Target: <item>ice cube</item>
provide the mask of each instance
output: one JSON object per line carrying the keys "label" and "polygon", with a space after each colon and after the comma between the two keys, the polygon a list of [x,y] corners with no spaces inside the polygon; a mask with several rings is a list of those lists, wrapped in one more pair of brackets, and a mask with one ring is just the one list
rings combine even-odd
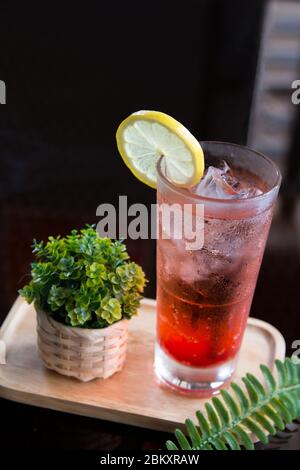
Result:
{"label": "ice cube", "polygon": [[243,198],[249,198],[263,193],[259,188],[253,187],[247,182],[241,182],[233,173],[226,161],[222,161],[219,169],[212,166],[209,166],[199,184],[192,189],[192,192],[198,195],[206,197],[226,199]]}

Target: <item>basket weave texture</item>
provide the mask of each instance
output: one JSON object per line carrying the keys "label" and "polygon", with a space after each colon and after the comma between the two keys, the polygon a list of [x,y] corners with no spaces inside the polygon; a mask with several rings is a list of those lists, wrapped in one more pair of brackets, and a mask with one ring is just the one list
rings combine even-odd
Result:
{"label": "basket weave texture", "polygon": [[38,351],[46,367],[64,375],[75,377],[81,381],[86,382],[96,378],[108,378],[116,372],[122,369],[126,356],[126,351],[128,331],[128,320],[124,319],[105,328],[101,329],[87,329],[67,326],[58,322],[41,310],[36,307],[37,320]]}

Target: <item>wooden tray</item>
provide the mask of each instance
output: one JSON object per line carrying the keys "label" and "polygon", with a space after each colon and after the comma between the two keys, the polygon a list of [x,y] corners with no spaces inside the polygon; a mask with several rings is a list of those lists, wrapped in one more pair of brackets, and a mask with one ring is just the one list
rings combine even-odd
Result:
{"label": "wooden tray", "polygon": [[[75,379],[65,377],[44,368],[37,354],[36,343],[36,322],[34,309],[19,297],[9,313],[0,331],[2,347],[6,349],[6,364],[0,365],[0,397],[32,405],[118,422],[164,431],[173,431],[175,427],[181,427],[187,417],[193,418],[196,410],[202,408],[205,400],[181,396],[157,386],[153,368],[153,350],[155,335],[155,314],[156,304],[154,300],[144,299],[139,316],[130,321],[128,352],[125,368],[111,378],[104,380],[99,379],[86,383],[81,383]],[[272,326],[262,321],[250,318],[248,322],[236,375],[237,380],[248,371],[259,375],[259,363],[266,363],[272,370],[275,358],[283,359],[285,354],[285,343],[281,334]]]}

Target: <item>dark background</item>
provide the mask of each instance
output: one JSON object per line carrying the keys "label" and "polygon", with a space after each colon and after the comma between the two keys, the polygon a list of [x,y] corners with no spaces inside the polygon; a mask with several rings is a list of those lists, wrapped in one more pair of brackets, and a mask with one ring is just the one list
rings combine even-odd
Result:
{"label": "dark background", "polygon": [[[96,221],[96,207],[103,202],[117,203],[119,194],[127,194],[128,202],[155,203],[156,193],[136,180],[121,161],[116,149],[115,134],[118,124],[129,114],[140,109],[158,109],[173,115],[202,140],[216,139],[245,144],[254,82],[263,8],[263,2],[230,2],[190,0],[186,2],[155,1],[150,4],[137,2],[123,2],[104,8],[66,11],[37,13],[12,13],[9,7],[2,10],[0,31],[1,79],[7,83],[7,105],[1,108],[0,125],[0,193],[4,262],[2,266],[5,292],[0,297],[5,312],[15,296],[19,278],[26,272],[31,255],[30,244],[33,237],[43,238],[52,233],[63,233],[75,226]],[[150,280],[147,295],[155,296],[154,270],[154,242],[128,242],[129,252],[142,264]]]}
{"label": "dark background", "polygon": [[[0,243],[0,319],[4,319],[28,271],[31,258],[30,244],[33,238],[42,239],[51,234],[63,234],[72,228],[97,221],[95,208],[103,202],[117,203],[120,194],[128,194],[128,203],[139,202],[149,205],[155,202],[155,192],[138,182],[125,167],[117,153],[115,142],[115,132],[118,125],[128,114],[140,109],[157,109],[172,115],[184,124],[201,140],[222,140],[246,144],[265,2],[258,0],[218,1],[214,0],[154,1],[148,2],[134,1],[99,4],[98,8],[85,6],[39,11],[24,7],[0,6],[0,79],[5,81],[7,89],[7,103],[0,111],[0,212],[1,220]],[[292,340],[297,339],[299,303],[299,251],[292,219],[296,196],[289,191],[289,178],[293,179],[299,167],[298,159],[300,147],[296,125],[280,202],[282,209],[275,219],[253,302],[252,315],[270,321],[284,333],[290,353]],[[19,420],[17,433],[27,436],[18,440],[18,446],[30,448],[156,448],[163,445],[165,437],[157,433],[26,407],[1,400],[0,404],[1,414],[8,416],[2,441],[6,447],[15,448],[15,420]],[[151,241],[127,241],[128,249],[132,257],[143,266],[150,281],[145,295],[155,297],[155,243]]]}

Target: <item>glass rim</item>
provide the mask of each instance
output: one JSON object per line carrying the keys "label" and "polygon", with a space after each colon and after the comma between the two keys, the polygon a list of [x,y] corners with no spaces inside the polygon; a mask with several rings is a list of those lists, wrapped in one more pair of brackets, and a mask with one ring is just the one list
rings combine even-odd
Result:
{"label": "glass rim", "polygon": [[250,152],[265,160],[272,166],[275,171],[276,175],[276,179],[274,185],[269,189],[267,191],[257,195],[252,196],[245,198],[234,198],[230,199],[222,198],[214,198],[200,195],[188,192],[188,188],[177,186],[168,180],[164,174],[162,170],[161,166],[164,156],[162,155],[159,159],[156,166],[159,178],[163,180],[170,190],[182,196],[187,197],[201,201],[206,201],[212,203],[224,203],[228,204],[245,203],[248,201],[255,201],[262,200],[275,190],[280,187],[282,176],[280,170],[278,166],[273,160],[262,153],[258,151],[254,150],[247,146],[228,142],[220,141],[209,141],[199,141],[200,145],[207,145],[215,144],[242,149]]}

